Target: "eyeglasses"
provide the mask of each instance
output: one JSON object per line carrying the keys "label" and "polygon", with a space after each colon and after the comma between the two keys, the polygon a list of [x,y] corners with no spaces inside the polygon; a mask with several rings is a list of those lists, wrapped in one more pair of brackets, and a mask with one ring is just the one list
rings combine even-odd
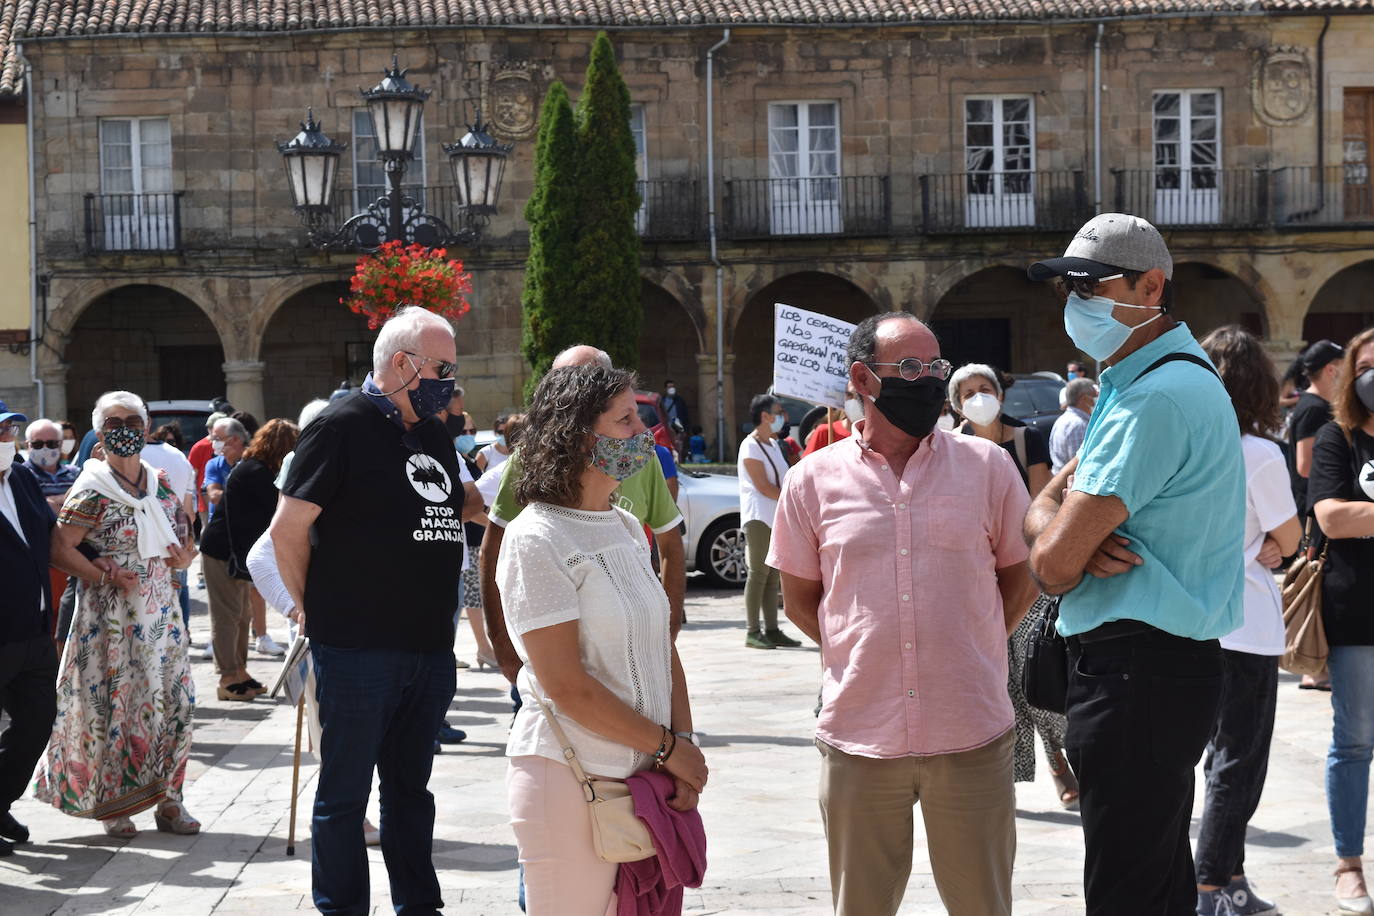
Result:
{"label": "eyeglasses", "polygon": [[1058,278],[1055,284],[1060,299],[1066,299],[1070,291],[1077,293],[1081,298],[1092,298],[1095,294],[1097,286],[1105,282],[1124,277],[1124,272],[1096,278],[1083,277],[1079,278],[1062,277]]}
{"label": "eyeglasses", "polygon": [[443,379],[452,379],[455,375],[457,366],[456,362],[451,362],[439,360],[414,353],[410,351],[400,351],[423,362],[427,362],[435,364],[438,378]]}
{"label": "eyeglasses", "polygon": [[106,418],[101,425],[104,431],[111,432],[126,427],[130,429],[141,431],[145,428],[145,423],[143,419],[140,415],[131,415],[123,418],[112,416]]}
{"label": "eyeglasses", "polygon": [[35,439],[29,441],[30,448],[50,448],[55,449],[60,448],[62,439],[55,439],[47,440]]}
{"label": "eyeglasses", "polygon": [[928,363],[914,357],[903,358],[900,362],[870,362],[865,364],[871,367],[884,366],[896,366],[902,379],[909,381],[915,381],[924,374],[942,380],[947,380],[954,369],[951,362],[943,358],[938,358]]}
{"label": "eyeglasses", "polygon": [[0,423],[0,437],[7,438],[11,437],[17,434],[19,427],[18,423],[9,422],[5,423]]}

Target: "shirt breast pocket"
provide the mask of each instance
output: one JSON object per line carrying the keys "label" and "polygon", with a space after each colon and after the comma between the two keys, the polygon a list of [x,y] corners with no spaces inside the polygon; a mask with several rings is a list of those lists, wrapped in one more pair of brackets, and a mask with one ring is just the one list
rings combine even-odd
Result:
{"label": "shirt breast pocket", "polygon": [[925,509],[926,545],[937,550],[960,552],[985,548],[989,542],[989,536],[980,505],[972,501],[951,496],[938,496],[931,499]]}

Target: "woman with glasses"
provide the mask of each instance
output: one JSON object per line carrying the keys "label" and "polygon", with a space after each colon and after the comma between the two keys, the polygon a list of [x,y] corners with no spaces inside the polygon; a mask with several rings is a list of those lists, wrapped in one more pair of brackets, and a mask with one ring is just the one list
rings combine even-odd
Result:
{"label": "woman with glasses", "polygon": [[[194,687],[172,570],[187,568],[194,557],[190,521],[163,474],[140,459],[148,420],[143,399],[128,391],[112,391],[98,398],[91,418],[106,458],[87,460],[59,515],[52,538],[53,561],[79,575],[77,608],[61,666],[57,689],[58,711],[53,733],[37,774],[36,796],[69,815],[100,820],[109,836],[127,839],[138,833],[130,817],[152,807],[158,830],[181,834],[198,833],[200,825],[183,807],[182,792],[191,740]],[[98,554],[103,569],[96,569],[85,557]]]}

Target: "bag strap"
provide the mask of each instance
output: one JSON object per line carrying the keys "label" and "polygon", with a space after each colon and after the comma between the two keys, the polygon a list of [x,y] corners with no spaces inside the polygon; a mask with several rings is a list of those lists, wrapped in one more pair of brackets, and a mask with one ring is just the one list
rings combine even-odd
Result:
{"label": "bag strap", "polygon": [[1178,352],[1168,354],[1153,363],[1135,377],[1133,381],[1137,381],[1154,370],[1170,362],[1179,361],[1186,361],[1197,365],[1205,369],[1219,379],[1219,375],[1213,366],[1205,360],[1193,354]]}
{"label": "bag strap", "polygon": [[585,800],[590,804],[596,800],[595,792],[590,779],[583,769],[577,756],[576,752],[564,731],[539,693],[532,690],[531,692],[544,714],[562,748],[564,757],[577,779],[583,786]]}
{"label": "bag strap", "polygon": [[1013,441],[1015,453],[1022,469],[1028,471],[1026,447],[1025,445],[1026,427],[1023,426],[1013,427]]}

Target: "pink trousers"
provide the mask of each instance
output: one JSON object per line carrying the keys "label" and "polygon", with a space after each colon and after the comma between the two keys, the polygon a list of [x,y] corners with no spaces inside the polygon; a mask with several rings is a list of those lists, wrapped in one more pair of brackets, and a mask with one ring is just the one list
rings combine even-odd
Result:
{"label": "pink trousers", "polygon": [[580,786],[568,765],[541,756],[531,755],[511,757],[507,778],[510,817],[524,871],[527,915],[532,916],[616,916],[616,900],[613,891],[618,865],[601,860],[594,851],[588,806]]}

